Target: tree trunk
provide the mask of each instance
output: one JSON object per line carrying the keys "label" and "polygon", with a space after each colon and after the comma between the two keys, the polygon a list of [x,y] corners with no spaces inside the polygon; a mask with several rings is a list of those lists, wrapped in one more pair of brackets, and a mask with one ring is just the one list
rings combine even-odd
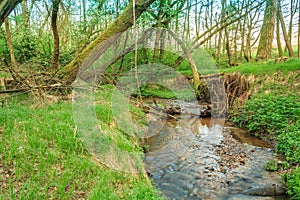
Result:
{"label": "tree trunk", "polygon": [[157,28],[156,34],[154,48],[153,56],[153,60],[157,62],[158,60],[160,50],[158,49],[160,49],[160,45],[162,30],[160,29],[162,26],[162,20],[163,10],[162,10],[164,5],[164,1],[162,0],[160,0],[160,4],[158,13],[157,18],[157,25],[159,28],[158,30]]}
{"label": "tree trunk", "polygon": [[257,60],[263,59],[270,58],[272,54],[272,46],[274,35],[275,22],[276,18],[276,13],[278,0],[267,0],[267,4],[266,5],[264,19],[261,31],[261,35],[258,47],[258,49],[256,57]]}
{"label": "tree trunk", "polygon": [[29,31],[30,24],[29,15],[28,9],[27,6],[27,0],[23,0],[21,4],[22,14],[23,16],[23,20],[22,20],[24,23],[25,28]]}
{"label": "tree trunk", "polygon": [[190,65],[191,71],[192,69],[193,78],[194,82],[193,83],[195,91],[198,91],[198,89],[200,85],[200,76],[196,65],[189,50],[186,47],[182,41],[178,38],[177,37],[171,30],[168,30],[168,31],[173,38],[177,41],[184,53]]}
{"label": "tree trunk", "polygon": [[86,7],[86,1],[84,0],[81,1],[82,6],[82,10],[83,20],[83,31],[85,32],[87,28],[87,22]]}
{"label": "tree trunk", "polygon": [[[295,13],[295,11],[293,11],[298,9],[295,9],[295,5],[294,4],[296,3],[295,0],[291,0],[290,3],[290,17],[289,26],[288,35],[290,43],[292,43],[292,36],[293,32],[292,34],[293,28],[293,21]],[[300,12],[299,10],[298,12]]]}
{"label": "tree trunk", "polygon": [[[282,57],[283,55],[283,51],[281,43],[280,32],[280,24],[279,13],[278,14],[277,12],[276,25],[276,37],[277,43],[278,53],[279,57]],[[278,12],[279,12],[279,8],[278,7]]]}
{"label": "tree trunk", "polygon": [[[300,13],[299,11],[298,22],[298,58],[300,58]],[[298,1],[299,5],[298,6],[298,11],[300,8],[300,1]]]}
{"label": "tree trunk", "polygon": [[[11,33],[10,31],[8,18],[6,18],[5,21],[5,32],[6,30],[7,43],[10,51],[11,65],[12,73],[16,71],[17,69],[17,63],[15,58],[14,49],[12,41]],[[15,79],[15,75],[13,74],[12,75]]]}
{"label": "tree trunk", "polygon": [[18,4],[22,2],[22,0],[0,0],[0,25],[1,25],[11,12]]}
{"label": "tree trunk", "polygon": [[[95,47],[102,43],[108,39],[121,33],[125,31],[133,25],[133,3],[131,0],[130,2],[123,12],[119,16],[118,18],[103,31],[101,32],[99,36],[86,47],[81,53],[62,70],[59,75],[67,84],[71,84],[75,79],[79,69],[81,66],[83,69],[87,68],[97,60],[97,56],[93,57],[95,58],[86,59]],[[137,18],[156,0],[136,0],[136,9],[135,7],[136,12],[135,16]],[[110,44],[105,45],[107,46],[102,47],[105,49],[109,48]],[[97,52],[94,53],[97,54]]]}
{"label": "tree trunk", "polygon": [[292,46],[289,38],[288,35],[285,24],[283,17],[281,8],[280,1],[279,2],[279,3],[278,9],[279,17],[281,24],[282,29],[284,38],[286,44],[287,50],[288,48],[289,55],[290,57],[294,57],[294,54]]}
{"label": "tree trunk", "polygon": [[[223,43],[222,42],[222,38],[223,40],[222,35],[223,29],[220,29],[219,34],[218,44],[217,57],[220,58],[222,50]],[[226,0],[222,0],[221,3],[222,3],[221,16],[221,21],[220,26],[222,27],[225,21],[225,15],[226,13],[225,8],[226,4]],[[226,35],[226,30],[225,31],[225,37]],[[224,28],[226,29],[226,27]]]}
{"label": "tree trunk", "polygon": [[57,19],[59,8],[60,0],[53,0],[53,5],[51,21],[51,25],[53,33],[54,39],[53,57],[52,62],[52,68],[51,68],[53,72],[57,71],[58,67],[59,51],[59,37],[57,25]]}

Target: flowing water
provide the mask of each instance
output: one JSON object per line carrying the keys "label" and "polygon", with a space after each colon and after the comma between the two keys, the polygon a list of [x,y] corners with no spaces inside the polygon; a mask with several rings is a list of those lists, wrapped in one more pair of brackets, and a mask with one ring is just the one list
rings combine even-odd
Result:
{"label": "flowing water", "polygon": [[274,152],[267,143],[250,136],[243,130],[228,125],[221,119],[212,119],[208,118],[202,119],[198,117],[189,117],[186,115],[178,117],[178,120],[172,119],[152,123],[150,130],[151,135],[146,140],[149,146],[149,150],[146,156],[145,161],[147,170],[158,188],[163,192],[165,196],[171,199],[279,199],[288,199],[284,194],[284,188],[278,173],[264,171],[264,163],[268,160],[273,158]]}

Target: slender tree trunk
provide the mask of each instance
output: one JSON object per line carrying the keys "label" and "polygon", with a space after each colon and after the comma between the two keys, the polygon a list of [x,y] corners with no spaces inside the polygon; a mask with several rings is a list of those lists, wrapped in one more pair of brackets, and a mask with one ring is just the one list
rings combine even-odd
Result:
{"label": "slender tree trunk", "polygon": [[51,21],[51,25],[53,33],[54,39],[53,57],[52,62],[52,71],[57,71],[58,67],[59,51],[59,37],[57,25],[57,19],[59,8],[60,0],[53,0],[53,5]]}
{"label": "slender tree trunk", "polygon": [[298,4],[298,12],[299,10],[298,14],[299,13],[298,20],[298,58],[300,58],[300,11],[299,11],[300,9],[300,0],[298,2],[299,6]]}
{"label": "slender tree trunk", "polygon": [[[276,25],[276,37],[277,43],[278,53],[279,57],[282,57],[283,55],[283,51],[281,43],[280,32],[280,24],[279,13],[278,14],[277,12]],[[278,12],[279,12],[279,8],[278,7]]]}
{"label": "slender tree trunk", "polygon": [[191,70],[193,75],[193,78],[194,82],[193,83],[195,91],[198,91],[198,89],[200,85],[200,78],[199,73],[197,69],[197,67],[189,51],[181,40],[170,30],[168,30],[168,31],[173,38],[178,42],[186,57],[190,65]]}
{"label": "slender tree trunk", "polygon": [[278,10],[279,8],[278,13],[279,11],[279,17],[281,24],[282,29],[284,38],[286,44],[287,50],[288,48],[289,55],[290,57],[294,57],[294,54],[292,46],[289,38],[288,35],[285,24],[283,17],[281,8],[280,1],[277,3],[279,3]]}
{"label": "slender tree trunk", "polygon": [[294,11],[295,7],[295,0],[291,0],[290,3],[290,19],[289,24],[288,37],[291,44],[292,42],[292,35],[293,25],[293,21],[295,13]]}
{"label": "slender tree trunk", "polygon": [[87,27],[87,22],[86,7],[86,2],[87,1],[83,0],[80,2],[82,3],[82,7],[83,21],[83,31],[86,31]]}
{"label": "slender tree trunk", "polygon": [[226,41],[225,42],[227,55],[228,57],[228,64],[231,65],[232,65],[233,61],[232,63],[232,56],[230,42],[229,34],[228,29],[229,28],[225,27],[225,37]]}
{"label": "slender tree trunk", "polygon": [[276,14],[278,0],[267,0],[264,19],[261,31],[261,35],[258,47],[258,49],[256,57],[257,60],[263,59],[270,58],[272,54],[272,45],[274,37],[274,30],[275,26]]}
{"label": "slender tree trunk", "polygon": [[30,25],[29,16],[27,5],[27,0],[23,0],[21,4],[23,18],[24,24],[26,29],[29,30]]}
{"label": "slender tree trunk", "polygon": [[[11,67],[13,70],[11,71],[16,71],[17,69],[17,63],[15,58],[14,49],[13,45],[12,40],[9,24],[8,18],[6,18],[5,21],[5,28],[7,40],[7,43],[10,51]],[[13,76],[14,78],[14,74],[12,74]]]}
{"label": "slender tree trunk", "polygon": [[197,3],[198,5],[198,0],[196,0],[195,3],[196,3],[195,10],[194,14],[195,14],[194,19],[195,27],[196,35],[198,38],[199,34],[200,30],[199,32],[198,16],[198,7]]}
{"label": "slender tree trunk", "polygon": [[222,47],[222,33],[223,29],[222,28],[219,32],[218,38],[218,42],[217,51],[216,57],[219,59],[221,55]]}
{"label": "slender tree trunk", "polygon": [[159,54],[160,50],[159,52],[161,38],[162,30],[160,29],[162,25],[162,19],[163,11],[162,9],[164,5],[163,0],[160,0],[159,12],[158,13],[157,20],[157,24],[159,28],[159,29],[156,30],[155,44],[154,49],[153,57],[154,61],[158,61]]}
{"label": "slender tree trunk", "polygon": [[235,62],[237,61],[239,56],[238,53],[238,31],[239,31],[238,27],[240,27],[240,21],[239,21],[234,33],[234,50]]}
{"label": "slender tree trunk", "polygon": [[[218,46],[217,57],[220,58],[222,50],[222,47],[224,43],[222,43],[223,36],[222,35],[223,29],[220,29],[219,33]],[[225,10],[226,0],[222,0],[222,4],[221,17],[221,21],[220,26],[222,27],[223,24],[225,20],[225,14],[226,14]],[[226,33],[225,34],[226,36]]]}

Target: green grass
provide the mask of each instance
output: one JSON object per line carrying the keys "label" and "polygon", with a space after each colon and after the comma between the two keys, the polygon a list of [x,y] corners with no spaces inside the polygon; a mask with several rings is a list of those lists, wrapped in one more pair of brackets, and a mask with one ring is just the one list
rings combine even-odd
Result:
{"label": "green grass", "polygon": [[145,85],[141,87],[141,92],[142,96],[146,98],[151,97],[156,97],[164,99],[174,99],[187,100],[192,100],[196,99],[196,95],[193,89],[191,84],[190,88],[186,87],[178,89],[175,90],[177,91],[173,91],[160,85],[155,85],[157,84],[153,85]]}
{"label": "green grass", "polygon": [[[111,170],[100,165],[95,161],[83,145],[82,141],[75,131],[75,126],[72,115],[72,104],[69,102],[59,102],[51,105],[47,105],[40,107],[33,107],[27,103],[16,103],[20,101],[12,99],[1,108],[0,123],[0,191],[1,199],[90,199],[160,199],[159,193],[153,188],[149,180],[142,176],[135,176]],[[126,147],[132,144],[122,137],[120,137]]]}
{"label": "green grass", "polygon": [[247,75],[253,74],[254,75],[263,75],[268,74],[270,75],[275,73],[276,72],[280,72],[287,73],[290,71],[300,70],[300,59],[294,58],[296,59],[291,59],[286,62],[280,62],[275,64],[274,60],[266,62],[267,61],[253,62],[245,63],[235,67],[219,70],[224,73],[237,72]]}

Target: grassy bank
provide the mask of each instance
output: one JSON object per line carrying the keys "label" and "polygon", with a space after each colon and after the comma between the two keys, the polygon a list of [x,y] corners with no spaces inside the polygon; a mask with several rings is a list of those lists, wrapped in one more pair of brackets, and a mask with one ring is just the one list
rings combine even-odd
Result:
{"label": "grassy bank", "polygon": [[264,63],[252,63],[229,69],[224,70],[224,72],[240,72],[246,75],[253,75],[251,78],[251,89],[252,93],[249,100],[247,100],[244,106],[232,113],[230,119],[238,125],[248,129],[254,135],[263,139],[274,143],[277,153],[282,154],[286,157],[287,164],[284,167],[276,166],[271,167],[276,170],[290,168],[287,173],[283,176],[283,180],[286,184],[288,193],[291,199],[300,199],[300,193],[300,145],[300,83],[300,59],[294,59],[287,62],[274,64],[274,62]]}
{"label": "grassy bank", "polygon": [[235,67],[224,69],[220,69],[220,72],[226,73],[235,72],[239,72],[243,74],[248,75],[252,74],[257,76],[266,75],[271,75],[277,72],[282,72],[280,73],[286,74],[292,71],[299,70],[299,67],[300,59],[295,58],[289,60],[285,62],[281,62],[275,63],[275,61],[273,60],[265,61],[253,62],[245,63]]}
{"label": "grassy bank", "polygon": [[[88,152],[75,130],[75,126],[72,115],[72,106],[71,102],[61,102],[37,107],[18,98],[14,100],[10,99],[1,109],[0,122],[0,193],[1,199],[114,199],[160,199],[160,195],[152,186],[149,180],[143,176],[135,176],[128,174],[117,172],[100,165]],[[107,111],[107,105],[102,102],[97,107],[97,115],[108,122],[110,118]],[[130,148],[132,144],[123,137],[119,137],[123,144]],[[118,133],[121,133],[115,127],[111,127]]]}

